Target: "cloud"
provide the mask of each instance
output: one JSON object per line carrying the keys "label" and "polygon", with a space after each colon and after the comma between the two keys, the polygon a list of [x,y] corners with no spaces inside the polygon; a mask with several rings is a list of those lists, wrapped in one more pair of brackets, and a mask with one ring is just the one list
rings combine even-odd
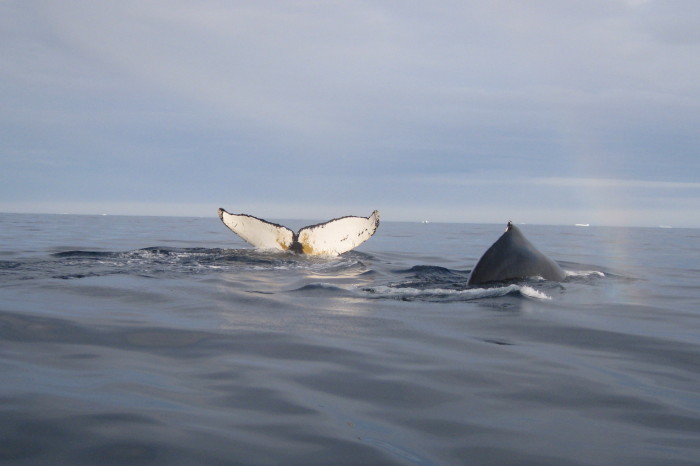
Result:
{"label": "cloud", "polygon": [[268,2],[166,0],[103,2],[67,0],[0,3],[0,96],[4,103],[0,116],[1,196],[15,202],[57,199],[78,203],[86,193],[99,202],[150,203],[217,203],[223,198],[259,205],[290,204],[347,206],[384,203],[399,211],[402,203],[444,210],[444,219],[467,204],[482,212],[508,210],[513,196],[553,213],[567,204],[590,209],[588,193],[598,190],[671,192],[690,196],[697,187],[692,177],[698,170],[700,105],[699,18],[697,2],[624,0],[575,2],[502,0],[491,2]]}
{"label": "cloud", "polygon": [[682,189],[700,189],[700,182],[676,182],[644,180],[606,179],[584,178],[535,178],[527,181],[528,183],[541,184],[562,187],[591,188],[609,188],[624,189],[629,188],[652,189],[677,190]]}

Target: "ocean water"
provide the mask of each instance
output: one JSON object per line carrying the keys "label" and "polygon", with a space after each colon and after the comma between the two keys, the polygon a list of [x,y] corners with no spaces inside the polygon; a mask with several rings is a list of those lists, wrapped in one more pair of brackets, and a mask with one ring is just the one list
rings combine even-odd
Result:
{"label": "ocean water", "polygon": [[[474,289],[466,286],[469,269],[504,230],[504,225],[450,224],[382,222],[376,235],[356,250],[332,259],[252,250],[223,226],[214,213],[211,218],[178,218],[0,214],[0,461],[15,464],[476,464],[647,465],[700,464],[700,230],[521,225],[521,230],[538,248],[560,263],[569,275],[561,284],[535,278]],[[314,222],[276,220],[295,228]]]}

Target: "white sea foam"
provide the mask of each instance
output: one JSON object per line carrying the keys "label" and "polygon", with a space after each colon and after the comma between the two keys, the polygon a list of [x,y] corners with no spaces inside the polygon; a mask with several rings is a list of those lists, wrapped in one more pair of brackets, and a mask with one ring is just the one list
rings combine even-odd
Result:
{"label": "white sea foam", "polygon": [[551,299],[548,295],[531,287],[513,284],[508,286],[488,288],[472,288],[461,290],[438,288],[432,288],[422,289],[406,287],[399,288],[388,286],[379,286],[368,288],[362,288],[362,290],[380,298],[434,301],[464,301],[505,296],[514,292],[518,292],[525,297],[539,299]]}
{"label": "white sea foam", "polygon": [[591,270],[587,271],[578,271],[564,270],[566,277],[589,277],[594,276],[601,277],[605,277],[604,273],[600,271]]}
{"label": "white sea foam", "polygon": [[552,298],[541,291],[535,289],[529,286],[521,286],[520,289],[520,293],[524,296],[532,298],[549,300]]}

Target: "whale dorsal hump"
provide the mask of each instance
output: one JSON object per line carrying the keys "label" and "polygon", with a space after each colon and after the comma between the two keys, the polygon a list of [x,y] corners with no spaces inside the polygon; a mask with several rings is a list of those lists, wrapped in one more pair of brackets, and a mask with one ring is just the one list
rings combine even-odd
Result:
{"label": "whale dorsal hump", "polygon": [[565,278],[565,274],[558,264],[538,250],[522,233],[519,228],[509,221],[506,230],[496,242],[483,254],[470,274],[468,284],[479,284],[496,281],[500,281],[538,276],[554,281],[560,281]]}

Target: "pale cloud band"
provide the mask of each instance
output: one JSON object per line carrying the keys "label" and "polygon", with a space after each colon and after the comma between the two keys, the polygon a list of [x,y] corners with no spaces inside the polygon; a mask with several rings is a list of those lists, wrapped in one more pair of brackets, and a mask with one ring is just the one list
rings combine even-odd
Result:
{"label": "pale cloud band", "polygon": [[283,218],[297,215],[317,218],[382,209],[384,219],[410,220],[425,217],[447,221],[498,221],[513,211],[528,215],[522,221],[555,223],[592,215],[619,221],[616,212],[641,212],[622,219],[630,224],[679,223],[696,225],[700,141],[700,2],[693,0],[659,1],[620,0],[580,2],[542,1],[349,2],[151,1],[94,2],[86,0],[42,1],[4,0],[0,10],[0,210],[194,214],[207,216],[221,204],[241,206],[241,210]]}

